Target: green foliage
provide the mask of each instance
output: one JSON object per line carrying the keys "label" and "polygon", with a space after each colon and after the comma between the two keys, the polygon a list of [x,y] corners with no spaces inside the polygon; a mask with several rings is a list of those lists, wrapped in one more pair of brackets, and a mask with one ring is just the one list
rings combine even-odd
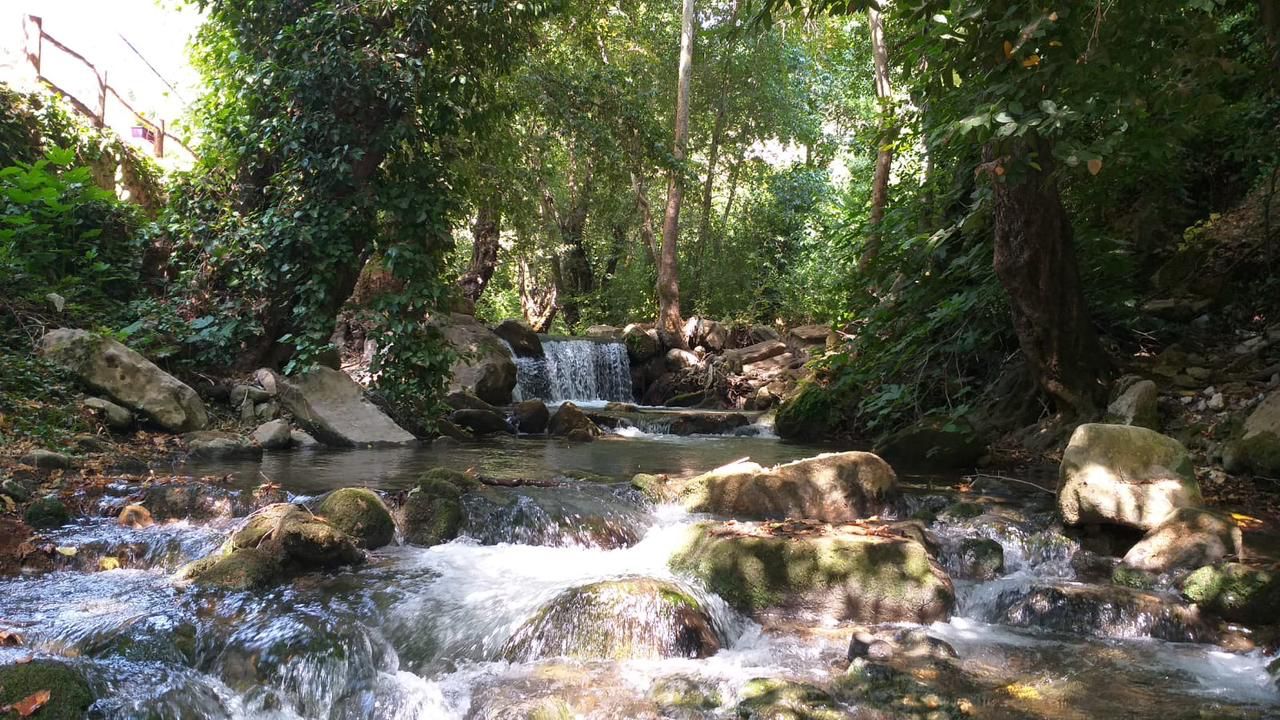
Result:
{"label": "green foliage", "polygon": [[74,152],[52,147],[46,157],[33,163],[21,162],[0,170],[0,292],[9,297],[41,298],[45,293],[58,293],[68,300],[94,302],[125,299],[135,290],[141,253],[134,235],[138,223],[135,209],[118,202],[112,194],[95,186],[88,167],[74,167]]}
{"label": "green foliage", "polygon": [[198,167],[179,181],[165,220],[182,274],[175,289],[206,359],[246,365],[284,363],[287,372],[305,367],[329,350],[334,318],[349,296],[366,261],[376,254],[398,283],[371,301],[382,352],[376,369],[383,392],[410,406],[428,407],[440,391],[449,354],[421,325],[428,312],[448,305],[447,283],[442,280],[445,253],[451,248],[451,221],[461,208],[452,164],[466,148],[462,138],[492,104],[487,85],[514,61],[529,40],[529,27],[545,3],[333,0],[316,3],[281,3],[265,0],[203,0],[207,18],[196,43],[195,58],[209,91],[195,114],[203,134]]}

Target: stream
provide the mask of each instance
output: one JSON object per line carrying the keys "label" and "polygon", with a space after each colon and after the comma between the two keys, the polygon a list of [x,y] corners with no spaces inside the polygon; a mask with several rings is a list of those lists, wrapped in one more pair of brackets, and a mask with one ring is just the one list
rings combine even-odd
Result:
{"label": "stream", "polygon": [[[93,718],[251,718],[477,720],[562,718],[735,718],[744,689],[754,678],[780,678],[825,686],[844,672],[851,631],[799,622],[760,626],[667,564],[699,517],[674,506],[649,505],[627,484],[634,473],[694,474],[745,457],[767,466],[814,455],[825,449],[784,443],[763,432],[672,437],[631,424],[588,444],[522,436],[449,447],[268,453],[262,460],[155,468],[247,494],[268,482],[299,503],[340,487],[367,486],[390,494],[409,489],[423,470],[443,465],[498,480],[557,481],[557,486],[486,487],[487,502],[467,502],[462,537],[430,549],[396,544],[371,552],[364,566],[305,577],[268,591],[242,592],[176,585],[174,570],[217,549],[247,509],[231,504],[204,520],[178,519],[143,529],[121,528],[113,518],[130,487],[110,487],[98,515],[45,534],[59,547],[76,548],[76,568],[0,580],[0,628],[22,634],[23,647],[0,647],[0,664],[31,655],[70,658],[89,680],[97,698]],[[1022,485],[987,484],[964,495],[981,512],[950,515],[957,478],[904,477],[904,495],[890,514],[900,518],[927,513],[943,564],[952,570],[962,540],[981,537],[1000,543],[1006,564],[999,576],[985,581],[957,580],[955,616],[923,629],[956,649],[970,716],[991,718],[1278,718],[1280,699],[1262,651],[1234,652],[1197,640],[1196,631],[1154,606],[1117,601],[1095,556],[1057,531],[1050,494]],[[512,635],[562,592],[595,581],[631,577],[667,580],[703,603],[722,642],[720,649],[704,659],[512,661],[505,648]],[[674,682],[697,685],[709,702],[667,711],[651,702],[655,689]],[[779,718],[903,718],[846,701],[831,715],[768,715]],[[97,557],[127,557],[121,568],[97,572]],[[545,710],[558,700],[576,709],[576,715]],[[602,405],[616,391],[602,381],[604,397],[588,396]]]}

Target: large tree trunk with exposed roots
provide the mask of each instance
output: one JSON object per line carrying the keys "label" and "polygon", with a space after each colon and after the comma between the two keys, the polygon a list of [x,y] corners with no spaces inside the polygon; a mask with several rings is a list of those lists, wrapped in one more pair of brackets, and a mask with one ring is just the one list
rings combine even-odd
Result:
{"label": "large tree trunk with exposed roots", "polygon": [[1052,399],[1059,414],[1066,419],[1085,421],[1096,417],[1106,397],[1109,363],[1089,317],[1081,286],[1070,221],[1063,206],[1056,183],[1050,143],[1038,138],[1021,141],[1001,150],[988,145],[985,160],[993,180],[995,236],[994,269],[1009,297],[1014,328],[1027,363],[1038,384]]}
{"label": "large tree trunk with exposed roots", "polygon": [[668,187],[668,196],[663,227],[661,251],[659,255],[657,289],[659,308],[656,329],[663,344],[668,347],[686,348],[687,344],[683,336],[683,320],[680,313],[677,245],[679,232],[679,216],[683,195],[683,169],[679,167],[685,158],[689,131],[689,103],[694,35],[694,15],[693,0],[684,0],[674,137],[673,158],[678,166],[671,171]]}

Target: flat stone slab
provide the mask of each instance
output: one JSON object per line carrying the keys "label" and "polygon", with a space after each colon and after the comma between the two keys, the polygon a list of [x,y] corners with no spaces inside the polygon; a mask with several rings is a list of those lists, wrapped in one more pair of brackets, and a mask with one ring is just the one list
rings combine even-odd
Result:
{"label": "flat stone slab", "polygon": [[343,372],[323,367],[316,367],[301,375],[293,377],[274,375],[280,401],[306,431],[322,443],[333,446],[346,447],[392,446],[414,444],[418,440],[365,398],[363,389]]}

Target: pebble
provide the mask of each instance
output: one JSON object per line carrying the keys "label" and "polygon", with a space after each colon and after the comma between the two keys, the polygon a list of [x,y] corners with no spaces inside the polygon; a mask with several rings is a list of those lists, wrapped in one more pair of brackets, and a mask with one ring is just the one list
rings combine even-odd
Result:
{"label": "pebble", "polygon": [[1225,399],[1223,394],[1219,392],[1215,394],[1207,401],[1206,406],[1208,409],[1218,411],[1225,408]]}

